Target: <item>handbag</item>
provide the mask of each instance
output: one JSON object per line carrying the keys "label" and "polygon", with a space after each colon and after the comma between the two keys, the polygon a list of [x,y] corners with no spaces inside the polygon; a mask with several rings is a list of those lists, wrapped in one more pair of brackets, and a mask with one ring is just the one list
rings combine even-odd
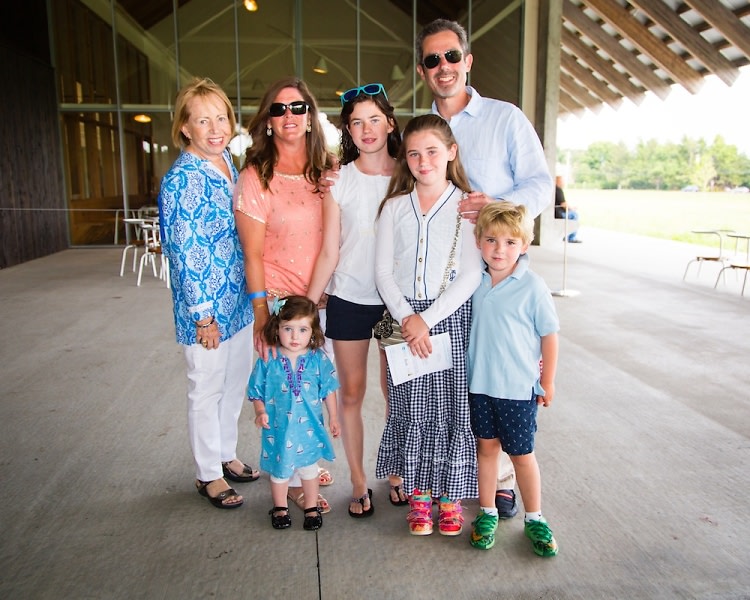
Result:
{"label": "handbag", "polygon": [[401,327],[399,323],[393,319],[387,308],[385,309],[382,317],[373,327],[373,335],[379,342],[380,349],[385,349],[386,347],[404,342],[401,332]]}
{"label": "handbag", "polygon": [[[384,349],[389,346],[397,344],[404,343],[400,324],[392,316],[386,307],[381,318],[373,327],[373,337],[378,340],[380,348]],[[449,278],[455,262],[455,253],[460,232],[461,222],[461,215],[457,212],[456,227],[455,234],[449,256],[448,262],[441,285],[438,296],[444,292],[447,286]]]}

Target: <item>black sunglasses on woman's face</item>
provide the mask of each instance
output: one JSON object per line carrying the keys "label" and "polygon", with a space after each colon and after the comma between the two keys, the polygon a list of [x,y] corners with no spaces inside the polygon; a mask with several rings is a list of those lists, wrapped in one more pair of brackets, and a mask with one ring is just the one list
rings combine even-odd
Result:
{"label": "black sunglasses on woman's face", "polygon": [[287,107],[293,115],[302,115],[306,113],[309,108],[308,104],[303,101],[295,101],[288,104],[280,103],[272,103],[269,108],[269,115],[272,117],[281,117],[286,113]]}
{"label": "black sunglasses on woman's face", "polygon": [[[440,64],[441,53],[434,53],[424,57],[422,63],[425,68],[429,69],[433,69]],[[462,52],[459,50],[449,50],[443,53],[447,62],[455,64],[462,60]]]}

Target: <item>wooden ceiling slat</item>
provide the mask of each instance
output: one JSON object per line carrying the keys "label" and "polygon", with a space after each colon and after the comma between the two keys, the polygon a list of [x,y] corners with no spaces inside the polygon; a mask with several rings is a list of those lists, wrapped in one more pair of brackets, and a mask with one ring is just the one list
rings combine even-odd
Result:
{"label": "wooden ceiling slat", "polygon": [[577,80],[585,86],[602,100],[606,102],[614,108],[617,108],[622,102],[622,97],[610,89],[606,83],[595,77],[593,73],[584,67],[571,56],[565,52],[561,52],[561,67]]}
{"label": "wooden ceiling slat", "polygon": [[563,47],[569,50],[571,54],[585,62],[591,69],[595,71],[613,87],[636,104],[640,104],[644,96],[645,90],[633,84],[629,78],[616,69],[613,65],[596,53],[595,49],[588,46],[579,38],[567,29],[563,28],[561,39]]}
{"label": "wooden ceiling slat", "polygon": [[[730,9],[721,0],[682,0],[676,4],[671,0],[563,0],[563,25],[561,39],[563,50],[561,67],[571,76],[566,86],[577,79],[577,87],[569,93],[560,91],[560,111],[577,113],[591,104],[590,98],[594,97],[615,107],[621,103],[621,95],[639,105],[648,89],[662,99],[668,96],[672,79],[693,92],[707,71],[713,73],[728,85],[732,85],[738,76],[738,68],[750,62],[750,28],[741,21],[750,14],[750,2],[731,2],[737,6]],[[173,0],[119,0],[119,6],[147,31],[173,11]],[[420,27],[435,18],[444,17],[466,23],[466,0],[421,0],[417,5],[417,19]],[[413,0],[389,0],[411,18],[414,6]],[[643,12],[650,21],[644,25],[629,12],[631,6]],[[691,24],[681,17],[692,11],[701,16],[700,22]],[[619,33],[614,35],[601,25],[606,22]],[[692,68],[693,58],[706,68]],[[663,36],[653,30],[653,23],[665,32]],[[177,0],[178,8],[183,6],[191,0]],[[598,17],[590,18],[584,10],[596,12]],[[484,4],[486,0],[474,2],[476,8]],[[633,45],[633,51],[623,39]]]}
{"label": "wooden ceiling slat", "polygon": [[600,111],[602,107],[602,103],[600,99],[589,92],[586,88],[581,85],[572,77],[562,71],[560,73],[560,88],[564,90],[579,103],[596,113]]}
{"label": "wooden ceiling slat", "polygon": [[725,83],[729,86],[733,84],[739,74],[739,70],[709,42],[671,9],[661,0],[629,0],[630,4],[636,6],[646,14],[657,24],[666,31],[692,55]]}
{"label": "wooden ceiling slat", "polygon": [[613,0],[584,0],[585,4],[595,11],[599,16],[649,58],[667,72],[674,81],[681,84],[691,93],[698,93],[704,82],[703,77],[689,66],[681,57],[676,54],[662,41],[657,38],[625,9],[619,4]]}
{"label": "wooden ceiling slat", "polygon": [[585,111],[585,107],[570,96],[562,89],[559,92],[559,102],[562,107],[568,112],[575,114],[581,113]]}
{"label": "wooden ceiling slat", "polygon": [[569,0],[563,0],[563,17],[629,73],[659,97],[663,99],[669,95],[670,88],[668,83],[664,81],[651,69],[639,60],[636,55],[623,46],[597,23],[586,15],[583,11]]}
{"label": "wooden ceiling slat", "polygon": [[735,46],[750,60],[750,29],[730,10],[718,0],[685,0],[691,7],[702,15],[704,19],[710,23],[729,41]]}

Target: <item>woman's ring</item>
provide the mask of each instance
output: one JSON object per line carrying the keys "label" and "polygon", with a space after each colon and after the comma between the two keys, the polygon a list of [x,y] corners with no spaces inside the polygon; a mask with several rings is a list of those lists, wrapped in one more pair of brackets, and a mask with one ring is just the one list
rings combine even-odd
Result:
{"label": "woman's ring", "polygon": [[207,347],[208,343],[206,339],[203,339],[201,343],[202,343],[203,347]]}

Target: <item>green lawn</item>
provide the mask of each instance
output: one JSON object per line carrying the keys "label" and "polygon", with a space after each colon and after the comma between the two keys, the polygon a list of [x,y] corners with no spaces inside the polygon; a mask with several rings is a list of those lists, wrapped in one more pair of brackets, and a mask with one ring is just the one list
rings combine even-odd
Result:
{"label": "green lawn", "polygon": [[690,233],[692,230],[711,229],[727,229],[750,234],[750,194],[719,192],[714,193],[696,192],[609,190],[580,190],[567,188],[565,192],[567,201],[580,212],[581,225],[705,245],[718,245],[718,239],[714,237]]}

